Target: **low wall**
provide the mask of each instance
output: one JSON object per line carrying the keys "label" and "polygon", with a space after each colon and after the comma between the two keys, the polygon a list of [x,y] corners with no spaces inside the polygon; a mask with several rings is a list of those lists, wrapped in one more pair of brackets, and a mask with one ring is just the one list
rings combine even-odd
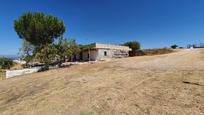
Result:
{"label": "low wall", "polygon": [[19,70],[6,70],[6,78],[9,78],[17,76],[22,75],[33,73],[38,72],[38,71],[40,68],[41,67],[36,67],[34,68],[25,69]]}

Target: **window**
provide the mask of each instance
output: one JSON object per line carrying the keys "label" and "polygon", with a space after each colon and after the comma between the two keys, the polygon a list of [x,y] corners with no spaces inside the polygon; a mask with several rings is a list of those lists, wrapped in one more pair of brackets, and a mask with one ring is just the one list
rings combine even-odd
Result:
{"label": "window", "polygon": [[105,50],[104,52],[104,56],[107,56],[107,52]]}

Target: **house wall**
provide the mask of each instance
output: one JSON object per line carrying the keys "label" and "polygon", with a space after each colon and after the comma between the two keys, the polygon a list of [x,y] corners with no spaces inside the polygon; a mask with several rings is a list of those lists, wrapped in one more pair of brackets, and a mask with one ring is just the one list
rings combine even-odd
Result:
{"label": "house wall", "polygon": [[129,55],[129,51],[127,50],[112,50],[112,58],[119,58],[128,57]]}
{"label": "house wall", "polygon": [[[89,54],[90,58],[90,61],[94,61],[97,60],[97,56],[98,54],[97,50],[90,50],[90,56]],[[89,51],[83,51],[82,54],[82,60],[85,61],[89,61],[89,56],[88,58]]]}
{"label": "house wall", "polygon": [[[113,57],[113,53],[112,50],[108,49],[97,49],[98,54],[96,59],[99,60],[103,60],[108,58],[112,58]],[[105,57],[104,52],[106,52],[106,56]]]}
{"label": "house wall", "polygon": [[[117,58],[128,57],[129,55],[129,51],[125,50],[126,51],[122,50],[118,50],[106,49],[99,49],[97,50],[98,52],[97,60],[104,60],[108,58]],[[105,57],[104,52],[108,53],[107,54]]]}
{"label": "house wall", "polygon": [[[97,49],[93,50],[90,50],[90,61],[101,60],[107,59],[108,58],[112,58],[113,56],[113,51],[109,49]],[[82,60],[85,61],[89,61],[88,55],[89,51],[83,51],[82,54]],[[104,52],[106,52],[106,55],[104,55]]]}
{"label": "house wall", "polygon": [[[128,52],[127,50],[123,51],[125,50],[117,50],[109,49],[101,48],[99,49],[94,49],[90,50],[90,61],[103,60],[109,59],[112,58],[117,58],[128,57],[129,55],[128,56]],[[84,61],[89,61],[89,56],[88,58],[89,51],[87,50],[88,51],[83,51],[82,53],[82,57],[80,60],[80,55],[79,53],[76,57],[76,61],[81,61],[79,60]],[[106,56],[105,54],[106,51]]]}

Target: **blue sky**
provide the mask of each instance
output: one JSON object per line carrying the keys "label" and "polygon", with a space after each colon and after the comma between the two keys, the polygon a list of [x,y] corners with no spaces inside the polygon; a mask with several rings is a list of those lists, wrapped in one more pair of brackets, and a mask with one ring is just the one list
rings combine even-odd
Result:
{"label": "blue sky", "polygon": [[204,0],[0,0],[0,54],[17,54],[19,48],[20,48],[22,40],[18,38],[17,34],[13,28],[13,21],[26,12],[31,11],[35,12],[39,11],[56,16],[63,20],[64,20],[67,30],[64,36],[68,38],[72,37],[76,39],[78,43],[82,43],[84,44],[93,42],[108,43],[119,44],[128,41],[136,40],[141,42],[143,48],[153,48],[166,47],[172,44],[177,44],[181,46],[185,46],[190,43],[204,43]]}

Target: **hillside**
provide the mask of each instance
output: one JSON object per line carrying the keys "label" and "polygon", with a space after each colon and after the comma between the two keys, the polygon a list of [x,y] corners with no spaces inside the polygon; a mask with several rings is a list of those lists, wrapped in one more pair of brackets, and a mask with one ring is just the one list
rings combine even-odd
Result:
{"label": "hillside", "polygon": [[107,62],[102,62],[94,64],[82,65],[76,65],[66,68],[52,70],[45,72],[22,76],[0,81],[0,114],[7,115],[13,114],[26,115],[47,115],[45,114],[54,115],[101,115],[99,114],[108,115],[118,115],[149,114],[176,114],[181,115],[188,114],[195,115],[204,114],[204,49],[185,49],[174,53],[154,56],[130,57],[132,58],[117,59]]}

